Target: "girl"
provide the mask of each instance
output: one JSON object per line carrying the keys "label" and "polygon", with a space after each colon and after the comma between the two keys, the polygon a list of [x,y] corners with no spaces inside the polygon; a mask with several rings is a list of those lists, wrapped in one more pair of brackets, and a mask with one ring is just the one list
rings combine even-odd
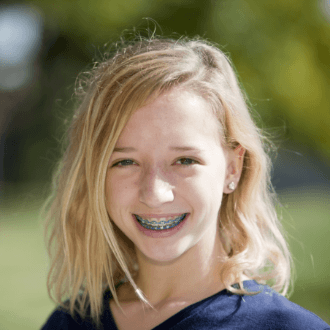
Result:
{"label": "girl", "polygon": [[88,82],[88,87],[74,115],[68,134],[68,145],[54,181],[54,194],[49,203],[47,228],[51,226],[49,249],[52,264],[48,279],[48,290],[54,292],[55,300],[60,306],[49,318],[43,329],[295,329],[330,329],[327,324],[312,313],[290,302],[284,297],[288,292],[291,276],[291,257],[275,211],[276,196],[270,181],[271,162],[266,150],[266,138],[253,122],[229,60],[219,49],[201,40],[164,40],[152,38],[148,40],[138,40],[119,49],[114,56],[97,66]]}

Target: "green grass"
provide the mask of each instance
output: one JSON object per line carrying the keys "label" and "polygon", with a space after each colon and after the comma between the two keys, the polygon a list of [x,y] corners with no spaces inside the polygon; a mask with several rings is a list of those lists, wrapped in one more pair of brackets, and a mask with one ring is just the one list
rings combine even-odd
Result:
{"label": "green grass", "polygon": [[292,190],[280,194],[280,199],[285,209],[282,213],[283,217],[283,225],[288,234],[289,245],[293,255],[297,277],[294,288],[294,292],[290,300],[315,313],[328,323],[330,323],[330,258],[329,254],[330,248],[330,195],[329,191],[320,187],[310,188],[298,191]]}
{"label": "green grass", "polygon": [[[1,208],[0,229],[1,272],[0,291],[0,309],[1,329],[11,330],[22,329],[28,330],[39,329],[56,306],[48,297],[46,287],[46,280],[48,264],[43,238],[43,229],[38,220],[38,209],[40,205],[37,188],[27,188],[29,195],[16,194],[16,198],[9,201]],[[320,192],[314,195],[312,188],[304,191],[289,191],[280,195],[280,200],[286,208],[282,211],[284,226],[290,236],[289,241],[294,257],[298,278],[295,284],[295,290],[290,300],[313,312],[318,315],[328,323],[330,323],[330,260],[329,256],[330,246],[330,215],[329,192]]]}
{"label": "green grass", "polygon": [[10,209],[1,210],[0,229],[1,236],[0,245],[1,280],[0,289],[1,294],[0,301],[0,311],[1,329],[14,330],[23,328],[27,330],[40,329],[42,324],[55,306],[47,296],[46,282],[47,270],[48,266],[47,255],[44,247],[43,232],[38,220],[38,212],[33,204],[32,208],[21,209],[17,200],[17,206],[12,205]]}

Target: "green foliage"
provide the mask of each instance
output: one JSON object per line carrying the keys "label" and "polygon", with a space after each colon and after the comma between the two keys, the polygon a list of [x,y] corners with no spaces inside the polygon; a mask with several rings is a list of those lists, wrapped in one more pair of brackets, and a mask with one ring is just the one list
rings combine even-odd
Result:
{"label": "green foliage", "polygon": [[[40,107],[33,107],[35,121],[39,126],[48,127],[47,131],[35,134],[34,128],[37,124],[30,125],[24,132],[20,132],[22,141],[26,141],[17,151],[18,155],[11,155],[16,164],[10,164],[10,180],[15,176],[19,180],[49,180],[50,168],[56,159],[48,158],[49,150],[53,150],[63,131],[63,118],[69,117],[73,106],[70,101],[73,95],[76,78],[79,72],[89,70],[94,60],[99,59],[112,43],[118,40],[124,30],[128,33],[158,34],[166,36],[199,35],[217,44],[231,57],[251,103],[251,109],[260,114],[261,124],[265,129],[278,129],[283,132],[280,141],[292,141],[297,145],[302,145],[314,151],[316,157],[324,158],[326,162],[330,163],[330,94],[327,89],[330,84],[329,50],[330,44],[330,19],[325,13],[326,2],[318,1],[283,0],[275,1],[249,0],[165,0],[159,1],[85,0],[32,0],[27,2],[38,8],[44,15],[46,49],[43,57],[45,62],[40,82],[40,89],[35,91],[35,96],[45,100]],[[45,160],[44,170],[37,175],[36,170],[41,159]],[[34,146],[33,157],[21,148],[28,150],[27,141]],[[30,164],[26,171],[20,170],[25,164]],[[31,175],[22,174],[31,171]]]}
{"label": "green foliage", "polygon": [[226,49],[231,53],[239,74],[254,105],[263,118],[267,119],[267,125],[272,126],[277,125],[279,117],[283,118],[288,128],[287,137],[319,151],[325,157],[330,158],[330,136],[329,129],[330,123],[329,98],[328,87],[330,82],[328,49],[330,45],[329,39],[330,27],[316,1],[284,1],[229,0],[216,2],[215,10],[212,11],[212,22],[211,39],[226,45]]}

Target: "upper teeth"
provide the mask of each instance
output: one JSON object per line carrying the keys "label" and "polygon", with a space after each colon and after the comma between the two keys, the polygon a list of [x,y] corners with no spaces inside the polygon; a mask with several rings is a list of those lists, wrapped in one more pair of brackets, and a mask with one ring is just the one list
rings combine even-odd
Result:
{"label": "upper teeth", "polygon": [[174,217],[172,216],[173,217],[154,218],[147,218],[147,219],[139,217],[142,218],[140,219],[146,220],[150,222],[163,222],[167,221],[174,220],[181,216],[182,215]]}
{"label": "upper teeth", "polygon": [[143,223],[144,223],[155,226],[163,226],[169,224],[176,223],[174,222],[180,221],[185,214],[181,214],[180,216],[174,217],[165,217],[158,219],[156,218],[144,219],[137,215],[137,219]]}

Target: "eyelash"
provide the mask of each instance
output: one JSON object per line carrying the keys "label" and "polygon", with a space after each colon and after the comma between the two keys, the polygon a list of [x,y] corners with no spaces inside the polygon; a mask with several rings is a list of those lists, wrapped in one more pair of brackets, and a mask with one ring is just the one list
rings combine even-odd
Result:
{"label": "eyelash", "polygon": [[[127,165],[117,166],[120,164],[124,162],[128,162],[129,161],[133,162],[133,161],[129,159],[125,159],[125,160],[120,161],[112,165],[112,167],[124,167]],[[133,164],[128,164],[131,165]]]}
{"label": "eyelash", "polygon": [[[134,161],[130,159],[126,159],[121,161],[120,161],[112,165],[112,167],[125,167],[129,165],[133,165],[132,164],[128,164],[119,166],[118,165],[125,162],[134,162]],[[193,162],[195,163],[189,164],[181,164],[185,166],[190,166],[196,164],[200,163],[199,162],[193,159],[186,157],[182,157],[175,161],[188,160]]]}
{"label": "eyelash", "polygon": [[[194,162],[196,164],[199,162],[195,160],[187,157],[184,157],[179,159],[175,162],[182,160],[188,160]],[[187,164],[184,166],[190,166],[194,164],[192,164]]]}

